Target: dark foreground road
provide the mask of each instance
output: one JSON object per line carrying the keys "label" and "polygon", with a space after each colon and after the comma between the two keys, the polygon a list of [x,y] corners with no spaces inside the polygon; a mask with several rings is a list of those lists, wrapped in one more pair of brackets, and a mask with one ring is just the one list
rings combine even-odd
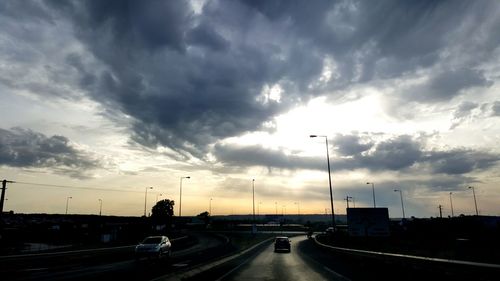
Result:
{"label": "dark foreground road", "polygon": [[[498,269],[481,267],[462,264],[438,263],[431,261],[417,261],[399,258],[374,257],[370,255],[337,252],[317,245],[313,240],[309,240],[304,236],[292,237],[292,253],[274,253],[273,243],[268,243],[247,254],[241,256],[196,275],[182,279],[192,281],[225,280],[362,280],[412,280],[468,281],[472,280],[491,281],[500,280],[500,273]],[[164,279],[168,280],[179,280],[177,279]]]}
{"label": "dark foreground road", "polygon": [[273,244],[269,245],[260,252],[244,261],[232,270],[219,277],[219,280],[309,280],[313,281],[328,280],[348,280],[348,279],[334,271],[330,268],[316,261],[310,256],[311,252],[308,251],[308,242],[304,236],[292,238],[292,249],[290,253],[275,253]]}
{"label": "dark foreground road", "polygon": [[[2,267],[0,280],[24,281],[65,280],[90,280],[94,281],[107,280],[130,280],[141,281],[150,280],[163,275],[203,261],[203,257],[210,257],[213,249],[224,250],[224,240],[212,235],[198,234],[193,234],[198,242],[190,247],[174,251],[170,260],[166,259],[152,260],[141,260],[137,262],[133,258],[133,247],[122,254],[128,257],[115,262],[91,262],[92,258],[81,258],[85,262],[79,263],[69,262],[68,258],[62,257],[58,260],[58,264],[50,263],[50,266],[39,266],[41,261],[36,262],[31,259],[22,259],[17,262],[22,264],[15,264],[16,270],[11,265],[10,269],[3,265]],[[31,262],[24,264],[22,263],[27,261]],[[96,255],[95,259],[100,258]],[[10,261],[3,261],[6,263]]]}

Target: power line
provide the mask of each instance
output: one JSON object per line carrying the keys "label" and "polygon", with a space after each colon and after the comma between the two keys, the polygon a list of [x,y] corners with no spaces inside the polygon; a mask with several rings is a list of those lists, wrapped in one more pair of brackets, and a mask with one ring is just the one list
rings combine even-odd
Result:
{"label": "power line", "polygon": [[54,188],[65,188],[76,189],[89,190],[104,191],[121,192],[140,193],[144,193],[141,191],[137,191],[120,189],[116,189],[104,188],[95,187],[75,186],[65,185],[45,184],[38,183],[26,182],[14,181],[13,184],[18,184],[31,185],[47,187]]}

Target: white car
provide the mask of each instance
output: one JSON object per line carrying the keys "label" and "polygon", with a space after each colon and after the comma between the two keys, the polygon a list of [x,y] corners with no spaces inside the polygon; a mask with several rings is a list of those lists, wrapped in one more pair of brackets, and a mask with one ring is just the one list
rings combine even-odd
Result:
{"label": "white car", "polygon": [[170,257],[171,251],[171,243],[168,238],[169,237],[163,236],[149,236],[144,239],[141,243],[136,246],[135,251],[135,258],[140,259],[141,257],[156,258],[166,257]]}

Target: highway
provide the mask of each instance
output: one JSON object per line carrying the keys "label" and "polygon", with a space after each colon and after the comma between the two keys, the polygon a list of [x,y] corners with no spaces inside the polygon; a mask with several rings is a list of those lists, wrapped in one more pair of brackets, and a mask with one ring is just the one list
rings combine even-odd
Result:
{"label": "highway", "polygon": [[269,242],[248,253],[235,258],[228,262],[212,267],[197,275],[189,276],[189,273],[174,279],[156,279],[161,281],[180,280],[199,281],[216,280],[226,281],[235,280],[270,280],[274,281],[287,280],[414,280],[434,280],[467,281],[474,280],[491,281],[498,280],[500,273],[499,268],[488,268],[475,266],[471,264],[459,264],[438,262],[431,260],[417,261],[399,257],[388,258],[384,256],[377,256],[360,253],[355,254],[332,251],[327,248],[316,245],[314,241],[302,236],[292,237],[292,249],[290,253],[275,253],[273,244]]}
{"label": "highway", "polygon": [[274,246],[271,239],[244,251],[235,253],[222,259],[217,257],[229,253],[232,249],[221,238],[213,235],[197,233],[195,238],[199,243],[173,252],[170,261],[162,260],[142,260],[138,262],[133,261],[132,248],[119,255],[130,252],[129,256],[114,261],[100,260],[98,254],[94,258],[99,262],[90,262],[85,258],[79,263],[71,263],[69,258],[58,258],[59,265],[42,267],[40,263],[32,263],[32,259],[23,258],[14,262],[24,265],[20,267],[10,267],[7,260],[0,260],[4,266],[0,273],[3,280],[29,281],[36,280],[134,280],[138,281],[153,280],[201,280],[205,281],[214,280],[228,281],[233,280],[375,280],[383,279],[392,280],[468,280],[496,280],[500,273],[498,268],[487,269],[470,264],[452,264],[429,260],[415,261],[402,258],[371,255],[358,251],[360,253],[345,253],[318,246],[314,241],[302,235],[291,238],[291,252],[274,253]]}
{"label": "highway", "polygon": [[231,280],[309,280],[313,281],[328,280],[349,280],[333,270],[315,261],[307,256],[302,244],[309,242],[304,236],[291,238],[292,249],[290,253],[284,252],[279,252],[275,253],[273,244],[266,247],[255,256],[253,256],[219,278],[218,280],[230,281]]}

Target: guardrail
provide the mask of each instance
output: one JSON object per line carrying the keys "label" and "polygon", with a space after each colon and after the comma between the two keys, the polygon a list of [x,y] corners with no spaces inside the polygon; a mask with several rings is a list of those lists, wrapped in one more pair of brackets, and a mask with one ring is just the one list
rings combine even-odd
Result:
{"label": "guardrail", "polygon": [[333,260],[337,260],[346,265],[355,265],[355,269],[351,273],[353,279],[369,279],[373,276],[377,276],[381,279],[394,280],[392,279],[405,280],[424,280],[428,279],[435,280],[467,281],[471,280],[496,281],[500,275],[500,264],[448,259],[375,251],[364,250],[333,246],[325,244],[319,241],[314,237],[315,245],[326,250],[331,251]]}
{"label": "guardrail", "polygon": [[[114,251],[126,249],[133,249],[137,244],[132,245],[120,246],[115,247],[97,248],[79,250],[67,251],[52,252],[46,253],[40,253],[24,254],[14,255],[0,256],[0,260],[16,259],[36,257],[38,258],[49,257],[55,257],[69,255],[82,254],[97,253],[101,252]],[[171,242],[180,241],[184,240],[188,238],[188,236],[181,236],[181,237],[170,239]]]}
{"label": "guardrail", "polygon": [[421,261],[434,262],[450,264],[457,265],[465,265],[472,266],[489,268],[500,269],[500,264],[496,264],[476,262],[459,260],[436,258],[420,256],[400,254],[383,252],[372,251],[355,249],[350,248],[338,247],[325,244],[320,242],[314,236],[314,240],[317,245],[328,248],[333,250],[351,254],[355,254],[359,255],[389,258],[394,258],[414,260]]}

